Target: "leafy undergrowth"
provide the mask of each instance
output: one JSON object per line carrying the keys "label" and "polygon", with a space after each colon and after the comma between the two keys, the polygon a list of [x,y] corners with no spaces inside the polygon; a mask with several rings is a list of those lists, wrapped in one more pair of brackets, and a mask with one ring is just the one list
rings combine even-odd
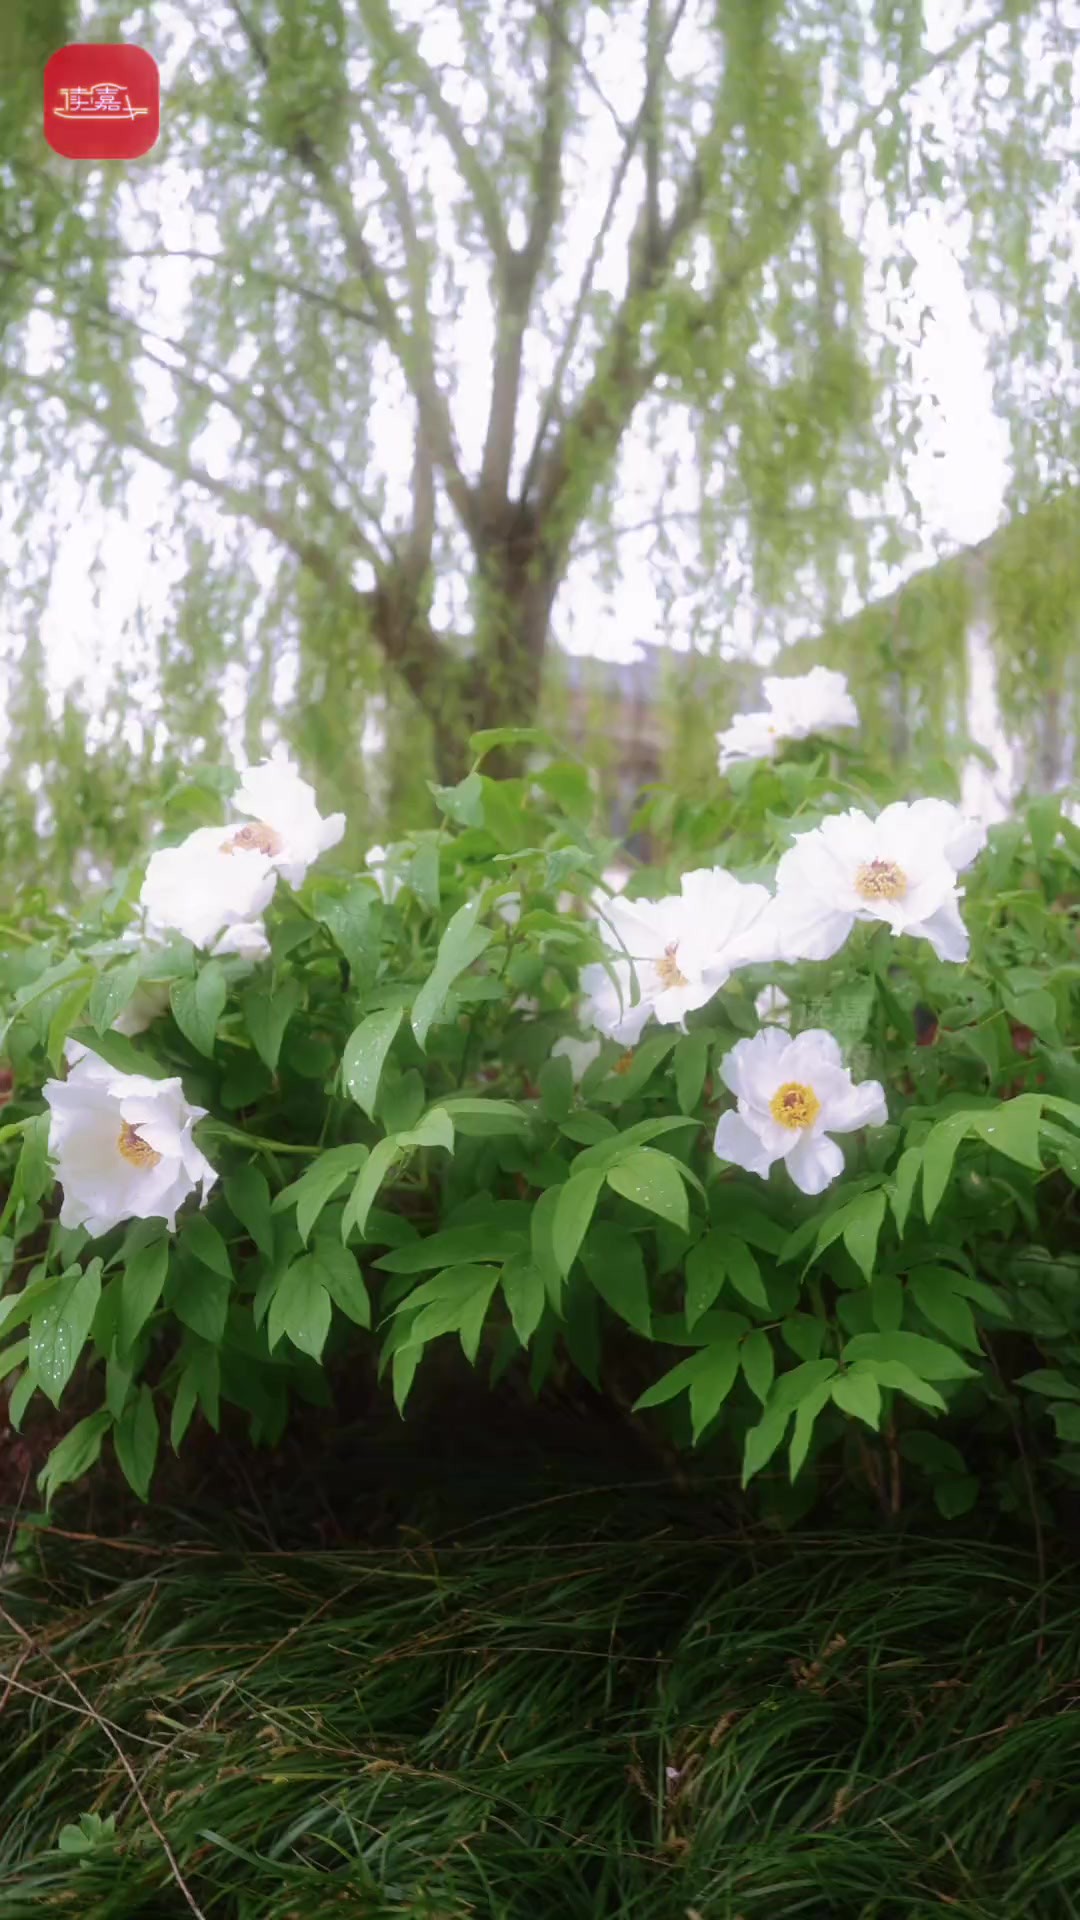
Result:
{"label": "leafy undergrowth", "polygon": [[239,1511],[211,1537],[197,1519],[117,1541],[27,1529],[3,1588],[0,1903],[4,1920],[52,1911],[92,1920],[166,1920],[193,1912],[228,1920],[607,1920],[788,1920],[911,1920],[945,1913],[966,1920],[1067,1920],[1080,1912],[1080,1577],[1069,1569],[1040,1587],[1028,1556],[1002,1547],[925,1538],[723,1537],[703,1524],[700,1496],[642,1485],[525,1491],[498,1516],[432,1525],[433,1497],[415,1503],[422,1527],[395,1526],[397,1545],[327,1551],[262,1550]]}

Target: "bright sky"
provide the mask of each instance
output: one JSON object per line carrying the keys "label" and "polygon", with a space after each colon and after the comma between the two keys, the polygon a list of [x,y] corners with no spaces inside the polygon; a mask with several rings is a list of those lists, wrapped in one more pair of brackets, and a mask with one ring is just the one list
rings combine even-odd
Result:
{"label": "bright sky", "polygon": [[[943,214],[911,221],[904,234],[916,262],[909,305],[927,316],[914,359],[921,399],[922,445],[911,477],[926,520],[922,548],[905,569],[930,562],[941,548],[979,542],[999,525],[1008,475],[1006,430],[995,415],[985,349],[963,281],[960,236],[948,228]],[[57,478],[58,501],[67,520],[43,631],[51,696],[57,703],[65,687],[82,680],[91,705],[115,661],[129,661],[136,672],[145,654],[133,629],[137,617],[149,632],[164,615],[179,572],[179,557],[152,547],[151,532],[166,516],[173,481],[153,467],[144,465],[124,511],[79,524],[73,481]],[[687,634],[672,626],[659,598],[644,534],[621,540],[618,588],[607,590],[586,558],[576,564],[558,600],[554,625],[557,641],[570,651],[615,660],[631,658],[640,643],[688,644]],[[461,376],[455,396],[455,416],[466,460],[473,468],[486,411],[491,323],[484,286],[477,275],[460,318]],[[612,120],[600,112],[583,176],[574,182],[570,200],[579,270],[599,219],[619,141]],[[656,457],[642,436],[631,434],[626,445],[618,522],[632,526],[649,512],[656,493]],[[620,56],[618,36],[608,33],[593,52],[591,66],[617,110],[629,118],[636,108],[641,75]],[[181,184],[160,172],[145,175],[155,211],[167,212],[166,241],[173,247],[191,243]],[[159,332],[181,323],[185,296],[184,273],[164,268],[153,320]],[[972,717],[980,737],[998,749],[1001,743],[984,651]],[[630,203],[600,267],[599,282],[619,291],[618,276],[625,268],[626,228],[635,210]],[[871,320],[881,320],[883,294],[874,284],[874,261],[882,257],[886,233],[871,221],[869,235]],[[729,641],[738,651],[754,652],[754,608],[746,604],[732,622]],[[199,453],[211,470],[228,471],[230,441],[205,435]],[[668,509],[694,506],[693,460],[687,459],[683,496],[676,485],[664,501]],[[946,39],[964,10],[950,0],[937,0],[935,25]],[[388,384],[385,406],[388,438],[402,442],[397,392]],[[242,677],[226,689],[226,711],[238,722],[244,699]],[[552,352],[542,336],[529,344],[533,370],[542,374]],[[21,635],[0,634],[0,657],[18,651]],[[42,354],[48,349],[48,324],[43,322]],[[207,525],[212,525],[217,509],[207,504]],[[453,594],[447,593],[444,611],[451,617]],[[524,422],[526,443],[536,415]],[[165,72],[164,111],[168,111],[168,76]],[[883,575],[881,592],[896,583]]]}

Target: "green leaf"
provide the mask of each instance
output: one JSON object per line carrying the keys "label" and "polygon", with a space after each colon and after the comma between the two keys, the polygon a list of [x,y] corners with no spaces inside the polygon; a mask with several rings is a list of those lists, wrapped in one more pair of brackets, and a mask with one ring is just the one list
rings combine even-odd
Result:
{"label": "green leaf", "polygon": [[573,1174],[559,1190],[552,1226],[552,1247],[559,1272],[564,1276],[568,1275],[590,1224],[605,1177],[600,1169],[589,1169]]}
{"label": "green leaf", "polygon": [[772,1459],[783,1440],[792,1412],[791,1407],[767,1404],[759,1422],[748,1430],[745,1438],[742,1477],[742,1483],[744,1490],[752,1478]]}
{"label": "green leaf", "polygon": [[915,1269],[908,1277],[908,1288],[924,1316],[956,1345],[980,1352],[981,1347],[970,1306],[957,1290],[949,1285],[952,1275],[946,1267]]}
{"label": "green leaf", "polygon": [[159,1426],[152,1393],[148,1385],[142,1384],[113,1429],[113,1443],[117,1459],[127,1481],[141,1501],[146,1502],[156,1460],[159,1441]]}
{"label": "green leaf", "polygon": [[131,1368],[127,1367],[118,1359],[114,1350],[107,1360],[106,1367],[106,1407],[115,1420],[119,1420],[123,1414],[132,1380]]}
{"label": "green leaf", "polygon": [[170,990],[170,1004],[177,1027],[197,1050],[208,1057],[213,1055],[218,1021],[226,1003],[227,985],[225,971],[220,961],[212,959],[205,963],[194,978],[174,981]]}
{"label": "green leaf", "polygon": [[970,1113],[962,1112],[950,1116],[933,1127],[922,1146],[923,1172],[923,1205],[926,1222],[930,1223],[949,1183],[958,1146],[966,1133],[972,1117]]}
{"label": "green leaf", "polygon": [[454,1124],[449,1113],[443,1105],[431,1108],[423,1114],[415,1126],[397,1135],[399,1146],[405,1148],[441,1148],[452,1153],[454,1145]]}
{"label": "green leaf", "polygon": [[522,1347],[527,1347],[542,1317],[546,1299],[546,1292],[543,1277],[527,1253],[514,1255],[504,1266],[501,1277],[501,1284],[515,1333]]}
{"label": "green leaf", "polygon": [[215,1346],[220,1345],[224,1334],[231,1286],[222,1276],[201,1265],[180,1269],[170,1287],[170,1304],[173,1311],[183,1324]]}
{"label": "green leaf", "polygon": [[940,1343],[913,1332],[857,1334],[844,1347],[842,1357],[846,1364],[862,1359],[899,1362],[908,1367],[921,1379],[933,1382],[959,1379],[972,1376],[976,1371],[956,1352]]}
{"label": "green leaf", "polygon": [[898,1161],[889,1193],[889,1198],[895,1217],[898,1236],[903,1237],[915,1187],[922,1164],[922,1153],[920,1148],[912,1147],[905,1150]]}
{"label": "green leaf", "polygon": [[592,1226],[582,1247],[582,1261],[589,1278],[596,1290],[612,1310],[636,1331],[648,1339],[651,1335],[651,1306],[643,1256],[636,1240],[622,1229],[612,1223],[600,1222]]}
{"label": "green leaf", "polygon": [[828,1382],[816,1387],[801,1400],[797,1407],[794,1427],[789,1450],[789,1473],[792,1483],[796,1479],[807,1457],[817,1416],[831,1397],[832,1389]]}
{"label": "green leaf", "polygon": [[321,890],[315,897],[315,911],[348,962],[352,985],[358,992],[367,992],[375,980],[379,954],[379,933],[382,909],[377,897],[367,883],[359,882],[342,893],[332,894]]}
{"label": "green leaf", "polygon": [[519,1133],[530,1125],[530,1117],[524,1108],[509,1100],[474,1096],[452,1095],[441,1100],[439,1109],[450,1117],[456,1130],[464,1136],[482,1137]]}
{"label": "green leaf", "polygon": [[184,1249],[202,1264],[231,1283],[233,1273],[228,1249],[219,1231],[203,1213],[194,1213],[188,1217],[184,1224],[181,1239]]}
{"label": "green leaf", "polygon": [[1043,1170],[1039,1146],[1039,1129],[1042,1102],[1038,1095],[1023,1095],[1006,1102],[988,1112],[970,1115],[971,1131],[1000,1153],[1037,1172]]}
{"label": "green leaf", "polygon": [[696,1357],[700,1364],[690,1385],[690,1402],[692,1438],[695,1445],[715,1417],[729,1392],[739,1369],[740,1351],[738,1344],[733,1342],[707,1346]]}
{"label": "green leaf", "polygon": [[743,1372],[750,1390],[761,1403],[765,1403],[773,1383],[775,1372],[775,1364],[772,1344],[768,1333],[764,1330],[755,1330],[744,1339],[741,1346],[741,1361]]}
{"label": "green leaf", "polygon": [[831,1384],[831,1397],[840,1410],[863,1421],[876,1432],[879,1426],[881,1407],[881,1395],[879,1382],[869,1370],[860,1370],[856,1365]]}
{"label": "green leaf", "polygon": [[320,1360],[331,1321],[331,1301],[322,1277],[322,1270],[313,1255],[305,1255],[287,1270],[271,1300],[267,1316],[267,1338],[272,1352],[284,1332],[295,1346],[315,1360]]}
{"label": "green leaf", "polygon": [[418,1046],[424,1047],[430,1026],[442,1008],[454,980],[479,957],[493,939],[492,930],[476,926],[483,900],[478,898],[466,903],[453,915],[441,938],[433,971],[417,994],[413,1006],[411,1024]]}
{"label": "green leaf", "polygon": [[365,1145],[353,1143],[325,1150],[305,1171],[303,1175],[275,1197],[272,1209],[276,1213],[291,1205],[295,1205],[297,1224],[302,1240],[306,1243],[319,1216],[350,1175],[363,1166],[371,1150]]}
{"label": "green leaf", "polygon": [[544,728],[534,727],[502,726],[475,732],[469,736],[469,748],[475,759],[482,759],[488,752],[500,746],[534,746],[554,751],[554,742],[550,733]]}
{"label": "green leaf", "polygon": [[369,1329],[372,1322],[370,1298],[357,1260],[351,1251],[330,1235],[319,1235],[316,1239],[310,1258],[314,1261],[319,1278],[334,1304],[355,1324]]}
{"label": "green leaf", "polygon": [[177,1385],[170,1422],[170,1444],[177,1453],[196,1406],[200,1405],[212,1429],[217,1432],[219,1424],[220,1363],[217,1350],[202,1344],[188,1350],[183,1370]]}
{"label": "green leaf", "polygon": [[139,983],[142,956],[136,952],[98,976],[90,993],[88,1010],[91,1023],[98,1034],[110,1029],[114,1021],[129,1004]]}
{"label": "green leaf", "polygon": [[376,1097],[385,1060],[403,1018],[403,1008],[386,1008],[369,1015],[355,1028],[346,1045],[342,1063],[343,1082],[350,1097],[360,1106],[370,1119],[374,1119]]}
{"label": "green leaf", "polygon": [[163,1291],[168,1270],[169,1256],[169,1241],[163,1236],[139,1249],[129,1257],[121,1278],[119,1318],[119,1346],[122,1353],[129,1353],[139,1333],[154,1310]]}
{"label": "green leaf", "polygon": [[58,1071],[63,1061],[65,1043],[82,1013],[90,993],[93,975],[86,973],[75,980],[60,999],[50,1019],[46,1043],[47,1056],[54,1071]]}
{"label": "green leaf", "polygon": [[1028,1390],[1048,1397],[1080,1401],[1080,1383],[1073,1383],[1058,1369],[1037,1369],[1018,1378],[1016,1384]]}
{"label": "green leaf", "polygon": [[682,1391],[688,1390],[697,1376],[703,1355],[708,1353],[709,1348],[704,1348],[682,1360],[658,1381],[640,1395],[632,1410],[636,1412],[663,1404],[674,1398]]}
{"label": "green leaf", "polygon": [[869,1284],[873,1273],[878,1240],[886,1209],[886,1195],[878,1190],[861,1195],[846,1211],[843,1238],[845,1246]]}
{"label": "green leaf", "polygon": [[104,1435],[112,1424],[112,1417],[107,1409],[102,1408],[87,1416],[68,1432],[51,1452],[37,1479],[37,1486],[44,1496],[46,1507],[50,1507],[53,1494],[61,1486],[75,1481],[93,1465],[99,1456]]}
{"label": "green leaf", "polygon": [[527,1245],[528,1236],[525,1227],[480,1220],[475,1224],[442,1230],[385,1254],[374,1263],[379,1270],[395,1274],[412,1274],[444,1268],[457,1264],[500,1261],[521,1253]]}
{"label": "green leaf", "polygon": [[410,1315],[408,1338],[410,1343],[419,1345],[450,1332],[458,1333],[467,1358],[474,1362],[486,1313],[500,1276],[496,1267],[475,1265],[449,1269],[421,1285],[396,1310]]}
{"label": "green leaf", "polygon": [[668,1155],[648,1147],[638,1147],[607,1172],[607,1182],[613,1191],[684,1230],[688,1228],[689,1220],[686,1190],[678,1164]]}
{"label": "green leaf", "polygon": [[727,1271],[722,1255],[727,1236],[710,1231],[688,1251],[685,1263],[685,1312],[687,1327],[692,1328],[713,1303],[722,1289]]}
{"label": "green leaf", "polygon": [[274,1236],[269,1185],[263,1173],[253,1165],[246,1165],[223,1180],[223,1193],[230,1209],[265,1259],[272,1260],[274,1255]]}
{"label": "green leaf", "polygon": [[944,1477],[933,1483],[934,1500],[940,1514],[947,1520],[963,1516],[976,1504],[979,1492],[979,1481],[974,1475]]}
{"label": "green leaf", "polygon": [[246,1029],[259,1056],[271,1073],[276,1071],[287,1026],[302,1000],[302,989],[298,981],[289,978],[273,993],[252,987],[243,996],[240,1003]]}
{"label": "green leaf", "polygon": [[818,1315],[800,1312],[793,1312],[786,1316],[781,1325],[781,1332],[786,1344],[805,1363],[817,1363],[825,1331],[824,1323]]}
{"label": "green leaf", "polygon": [[541,1068],[537,1080],[542,1113],[546,1119],[558,1123],[568,1119],[573,1102],[574,1092],[572,1068],[569,1059],[559,1056],[547,1060]]}
{"label": "green leaf", "polygon": [[354,1229],[363,1237],[368,1216],[375,1199],[390,1170],[401,1154],[400,1135],[391,1135],[376,1143],[362,1166],[344,1211],[341,1228],[342,1239],[346,1240]]}
{"label": "green leaf", "polygon": [[84,1270],[75,1266],[60,1277],[55,1290],[36,1306],[30,1318],[28,1366],[36,1382],[52,1403],[57,1406],[89,1333],[101,1294],[102,1261],[94,1258]]}
{"label": "green leaf", "polygon": [[455,785],[441,786],[428,782],[430,789],[437,806],[448,818],[465,827],[477,827],[483,825],[483,781],[475,769]]}
{"label": "green leaf", "polygon": [[903,1317],[903,1289],[897,1274],[887,1271],[880,1271],[874,1274],[870,1283],[871,1311],[875,1326],[881,1332],[896,1332],[901,1328]]}
{"label": "green leaf", "polygon": [[54,1175],[48,1154],[50,1116],[47,1112],[29,1121],[24,1128],[21,1148],[11,1192],[18,1196],[19,1209],[36,1204],[54,1183]]}
{"label": "green leaf", "polygon": [[936,1412],[946,1411],[946,1403],[938,1392],[902,1362],[869,1359],[859,1363],[860,1367],[871,1373],[881,1386],[902,1392],[916,1403]]}
{"label": "green leaf", "polygon": [[680,1039],[676,1045],[673,1060],[677,1102],[682,1113],[691,1115],[700,1100],[708,1067],[709,1041],[705,1034],[691,1034]]}

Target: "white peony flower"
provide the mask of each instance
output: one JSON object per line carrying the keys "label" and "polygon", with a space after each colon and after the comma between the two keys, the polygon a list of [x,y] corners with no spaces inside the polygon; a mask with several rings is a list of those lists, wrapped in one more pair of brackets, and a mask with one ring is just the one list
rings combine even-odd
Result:
{"label": "white peony flower", "polygon": [[775,902],[770,912],[780,958],[828,959],[840,949],[856,921],[885,921],[894,932],[927,939],[940,959],[958,962],[968,957],[968,935],[959,914],[958,864],[967,865],[981,847],[985,831],[940,800],[890,804],[873,820],[857,808],[827,818],[815,830],[798,836],[778,864]]}
{"label": "white peony flower", "polygon": [[790,999],[779,987],[768,986],[759,993],[754,1002],[754,1009],[760,1022],[786,1028],[790,1028]]}
{"label": "white peony flower", "polygon": [[314,789],[302,779],[283,748],[278,745],[269,759],[246,769],[231,802],[240,813],[250,816],[253,824],[241,828],[229,837],[227,844],[234,849],[255,850],[265,855],[291,886],[301,886],[309,866],[323,853],[339,843],[345,833],[345,814],[339,813],[323,818],[318,811]]}
{"label": "white peony flower", "polygon": [[763,935],[765,910],[771,899],[766,887],[741,882],[723,868],[697,869],[682,875],[680,893],[655,901],[618,898],[608,903],[603,917],[622,945],[637,974],[642,1001],[661,1024],[684,1023],[686,1014],[706,1004],[737,967],[772,957],[772,934]]}
{"label": "white peony flower", "polygon": [[631,970],[628,961],[613,958],[609,963],[617,985],[603,964],[592,963],[583,968],[581,974],[581,987],[585,997],[581,1009],[581,1020],[628,1049],[635,1046],[652,1010],[649,1002],[642,996],[635,1005],[631,1005]]}
{"label": "white peony flower", "polygon": [[226,928],[216,942],[211,950],[215,956],[238,955],[254,963],[260,962],[270,957],[271,949],[264,922],[260,919],[252,921],[240,921]]}
{"label": "white peony flower", "polygon": [[75,1065],[65,1081],[50,1080],[43,1094],[50,1108],[49,1152],[64,1193],[59,1222],[66,1228],[83,1227],[95,1238],[129,1218],[163,1218],[174,1231],[177,1209],[198,1186],[202,1204],[217,1175],[193,1140],[193,1126],[207,1111],[187,1103],[179,1077],[162,1080],[117,1072],[92,1052]]}
{"label": "white peony flower", "polygon": [[792,1039],[777,1027],[767,1027],[752,1038],[740,1040],[721,1062],[721,1076],[737,1099],[737,1111],[724,1113],[717,1124],[713,1150],[720,1159],[766,1178],[773,1163],[783,1158],[796,1186],[806,1194],[820,1194],[843,1169],[843,1153],[827,1135],[887,1123],[887,1111],[883,1089],[875,1080],[855,1086],[834,1037],[825,1030],[809,1030]]}
{"label": "white peony flower", "polygon": [[375,845],[366,850],[365,863],[375,878],[383,901],[390,905],[401,891],[403,883],[390,864],[388,857],[388,849],[381,845]]}
{"label": "white peony flower", "polygon": [[169,1008],[170,990],[168,982],[140,982],[127,1005],[112,1023],[113,1030],[124,1036],[132,1037],[147,1030],[152,1023]]}
{"label": "white peony flower", "polygon": [[224,930],[239,923],[256,920],[267,907],[275,889],[277,873],[267,854],[252,847],[238,847],[228,828],[213,827],[196,829],[179,846],[158,851],[150,859],[140,896],[149,938],[162,939],[169,931],[178,932],[199,948],[210,948]]}
{"label": "white peony flower", "polygon": [[722,775],[733,765],[746,761],[772,758],[780,742],[781,736],[775,716],[769,710],[736,714],[728,728],[717,733],[716,738],[719,750],[718,769]]}
{"label": "white peony flower", "polygon": [[766,676],[763,681],[767,710],[735,715],[731,727],[717,734],[720,773],[725,773],[731,765],[743,760],[771,758],[784,739],[800,739],[858,725],[858,714],[843,674],[818,665],[805,675],[789,677]]}
{"label": "white peony flower", "polygon": [[601,1041],[586,1041],[570,1036],[562,1036],[555,1043],[551,1051],[551,1058],[565,1057],[569,1060],[574,1084],[579,1083],[587,1070],[599,1056],[601,1049]]}

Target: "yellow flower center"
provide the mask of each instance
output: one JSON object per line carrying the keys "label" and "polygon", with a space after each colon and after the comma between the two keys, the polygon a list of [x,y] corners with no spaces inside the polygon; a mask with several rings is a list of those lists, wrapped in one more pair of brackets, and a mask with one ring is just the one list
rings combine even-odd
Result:
{"label": "yellow flower center", "polygon": [[908,889],[908,878],[899,865],[887,860],[875,859],[857,869],[855,881],[856,891],[865,899],[871,902],[886,900],[893,901],[903,899]]}
{"label": "yellow flower center", "polygon": [[770,1102],[770,1114],[780,1125],[792,1130],[800,1130],[813,1124],[821,1110],[821,1104],[811,1086],[796,1082],[788,1082],[780,1087]]}
{"label": "yellow flower center", "polygon": [[634,1049],[625,1052],[615,1064],[612,1070],[615,1074],[622,1076],[629,1072],[635,1058]]}
{"label": "yellow flower center", "polygon": [[665,948],[663,956],[655,963],[657,974],[664,988],[684,987],[689,984],[687,979],[678,966],[676,958],[677,950],[677,943],[672,943]]}
{"label": "yellow flower center", "polygon": [[133,1126],[125,1122],[121,1127],[118,1138],[118,1147],[121,1154],[129,1163],[143,1170],[148,1170],[159,1164],[162,1156],[147,1143]]}
{"label": "yellow flower center", "polygon": [[226,842],[223,850],[229,854],[234,850],[257,851],[271,858],[281,851],[283,843],[279,834],[265,822],[251,822],[240,829]]}

